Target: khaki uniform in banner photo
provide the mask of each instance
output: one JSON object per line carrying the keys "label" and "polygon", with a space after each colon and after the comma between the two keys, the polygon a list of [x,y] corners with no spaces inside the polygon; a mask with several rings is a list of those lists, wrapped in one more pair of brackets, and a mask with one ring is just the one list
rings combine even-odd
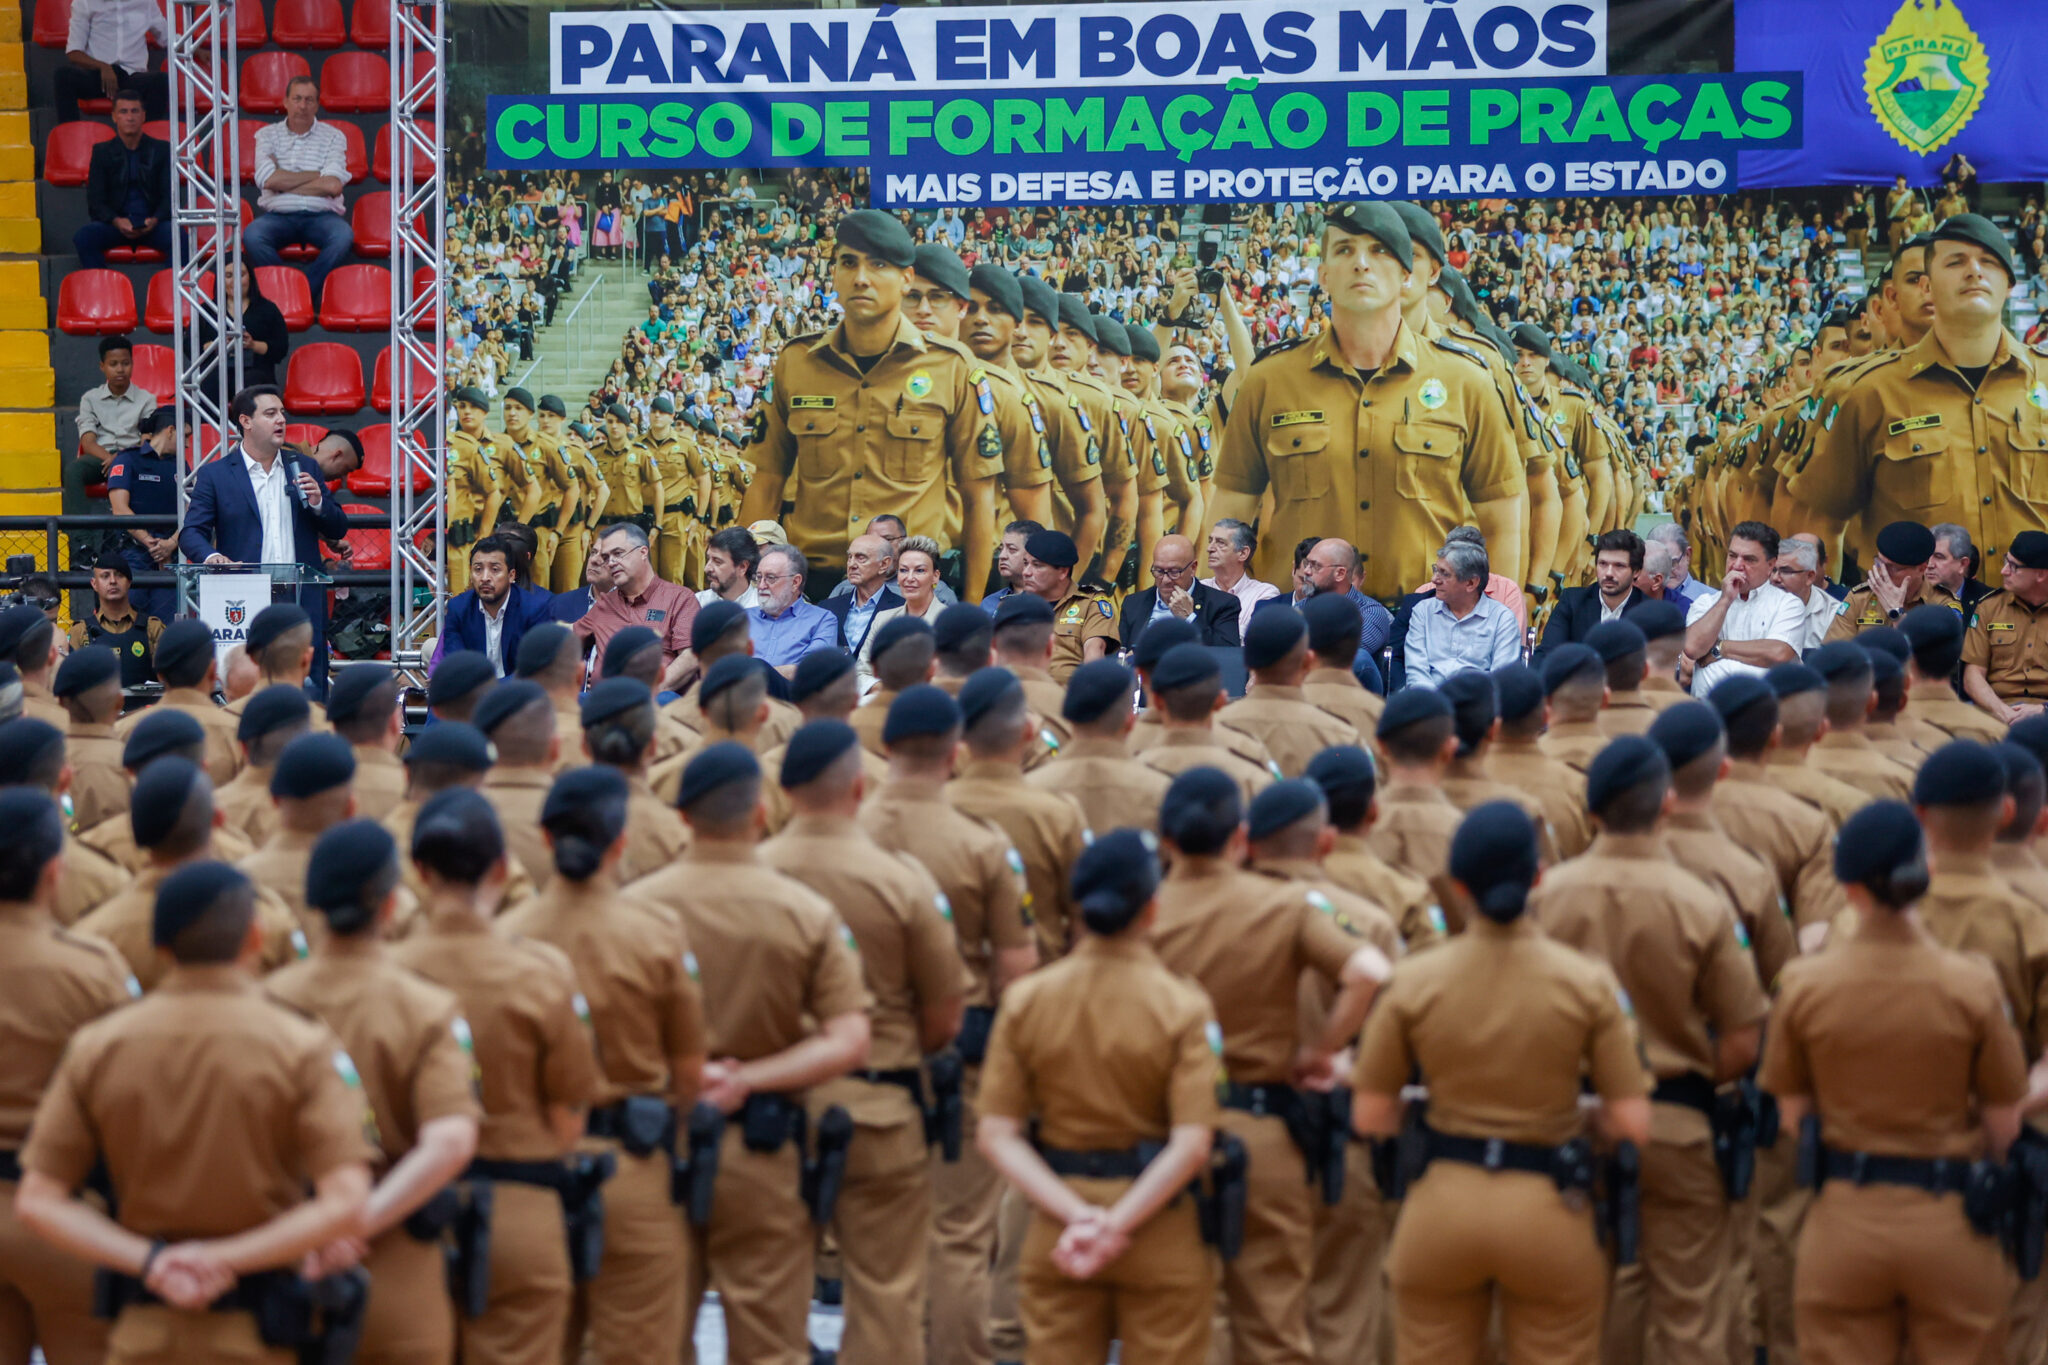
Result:
{"label": "khaki uniform in banner photo", "polygon": [[507,490],[496,465],[484,452],[481,442],[459,430],[450,433],[444,489],[447,522],[446,565],[451,595],[468,589],[468,547],[488,532],[483,521],[488,514],[494,522]]}
{"label": "khaki uniform in banner photo", "polygon": [[[529,429],[529,440],[522,444],[507,436],[507,444],[528,471],[530,486],[538,492],[538,500],[527,522],[535,531],[539,543],[532,565],[533,582],[543,585],[553,581],[555,562],[564,540],[563,509],[578,482],[560,442],[534,428]],[[576,565],[579,576],[582,568],[580,558]]]}

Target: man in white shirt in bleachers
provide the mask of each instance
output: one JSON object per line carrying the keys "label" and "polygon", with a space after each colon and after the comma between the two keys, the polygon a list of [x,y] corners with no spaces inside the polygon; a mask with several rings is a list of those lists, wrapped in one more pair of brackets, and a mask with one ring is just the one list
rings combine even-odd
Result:
{"label": "man in white shirt in bleachers", "polygon": [[318,87],[311,77],[292,78],[286,93],[286,120],[260,128],[256,136],[255,181],[261,192],[258,217],[243,233],[243,247],[251,267],[283,264],[282,247],[301,244],[311,246],[320,254],[305,270],[316,308],[326,278],[352,250],[352,233],[342,196],[349,179],[346,138],[339,127],[318,120]]}
{"label": "man in white shirt in bleachers", "polygon": [[168,73],[149,70],[148,36],[155,33],[160,44],[168,45],[168,30],[163,13],[152,0],[72,0],[65,54],[66,64],[54,72],[53,83],[58,122],[80,119],[79,99],[112,98],[123,87],[142,93],[147,119],[168,118]]}
{"label": "man in white shirt in bleachers", "polygon": [[1748,521],[1737,524],[1728,534],[1727,569],[1719,591],[1706,593],[1694,602],[1688,612],[1685,654],[1694,663],[1693,696],[1703,698],[1725,678],[1741,673],[1759,675],[1778,663],[1796,660],[1808,629],[1805,603],[1771,583],[1780,549],[1778,533],[1760,522]]}
{"label": "man in white shirt in bleachers", "polygon": [[1804,539],[1793,537],[1782,541],[1772,582],[1801,602],[1806,630],[1798,647],[1800,656],[1823,641],[1841,604],[1820,585],[1818,548]]}

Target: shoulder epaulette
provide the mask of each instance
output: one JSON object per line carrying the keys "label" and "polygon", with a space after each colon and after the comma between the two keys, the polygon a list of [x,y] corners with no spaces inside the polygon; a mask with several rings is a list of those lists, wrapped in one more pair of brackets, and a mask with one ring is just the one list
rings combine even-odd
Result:
{"label": "shoulder epaulette", "polygon": [[1470,348],[1447,337],[1432,337],[1431,341],[1437,348],[1463,357],[1483,369],[1488,368],[1483,358]]}
{"label": "shoulder epaulette", "polygon": [[1295,348],[1305,343],[1310,338],[1303,336],[1279,341],[1257,352],[1252,363],[1255,365],[1267,358]]}
{"label": "shoulder epaulette", "polygon": [[[784,343],[784,354],[788,348],[798,343],[814,341],[826,335],[824,328],[794,335]],[[778,360],[782,357],[778,355]]]}

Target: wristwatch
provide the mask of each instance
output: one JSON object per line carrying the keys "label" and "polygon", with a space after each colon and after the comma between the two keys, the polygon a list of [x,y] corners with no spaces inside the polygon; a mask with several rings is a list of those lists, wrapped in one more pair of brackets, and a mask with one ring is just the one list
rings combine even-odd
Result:
{"label": "wristwatch", "polygon": [[1888,608],[1888,619],[1895,621],[1901,617],[1902,613],[1901,608]]}

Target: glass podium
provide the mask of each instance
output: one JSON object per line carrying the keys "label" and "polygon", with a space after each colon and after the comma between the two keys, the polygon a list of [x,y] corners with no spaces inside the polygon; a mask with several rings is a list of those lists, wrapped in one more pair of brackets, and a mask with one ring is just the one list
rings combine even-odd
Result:
{"label": "glass podium", "polygon": [[206,622],[213,634],[217,654],[224,666],[226,650],[242,642],[255,615],[273,602],[298,602],[302,588],[331,586],[332,576],[295,562],[262,564],[178,564],[172,567],[178,582],[178,612],[181,617],[194,616]]}

